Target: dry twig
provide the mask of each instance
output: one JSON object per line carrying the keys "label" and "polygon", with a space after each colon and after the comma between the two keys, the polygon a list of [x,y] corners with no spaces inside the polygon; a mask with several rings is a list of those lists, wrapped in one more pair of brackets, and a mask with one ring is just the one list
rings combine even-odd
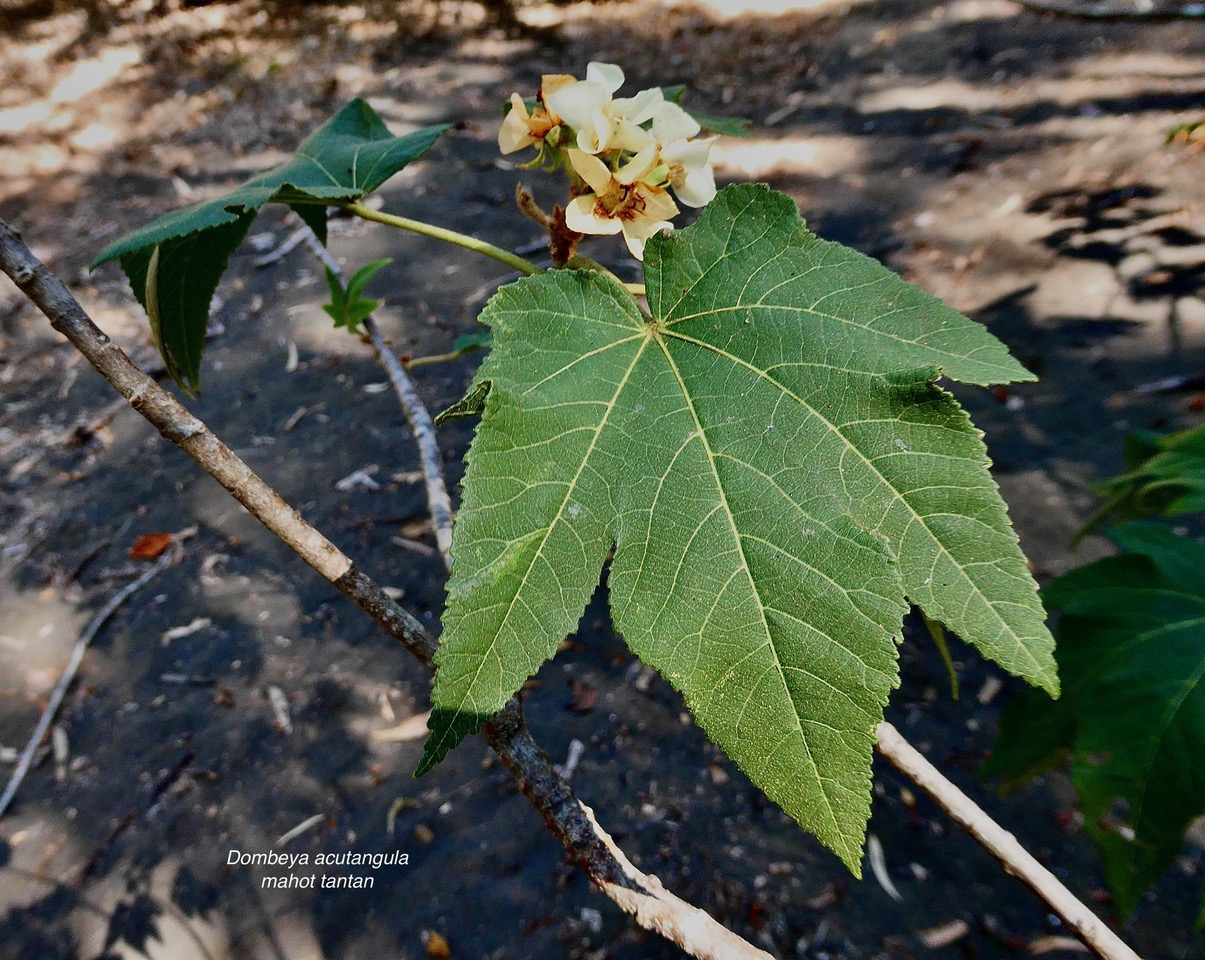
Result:
{"label": "dry twig", "polygon": [[1019,842],[925,759],[890,723],[882,722],[877,729],[878,750],[887,760],[924,790],[945,812],[1000,861],[1006,872],[1019,878],[1044,900],[1084,942],[1106,960],[1139,960],[1138,955],[1084,904],[1080,901],[1048,870],[1039,863]]}
{"label": "dry twig", "polygon": [[1163,22],[1184,19],[1197,19],[1205,17],[1205,4],[1197,1],[1179,4],[1162,2],[1155,0],[1105,0],[1101,2],[1081,2],[1056,0],[1050,3],[1039,0],[1014,0],[1017,4],[1030,12],[1064,18],[1101,21],[1130,21]]}

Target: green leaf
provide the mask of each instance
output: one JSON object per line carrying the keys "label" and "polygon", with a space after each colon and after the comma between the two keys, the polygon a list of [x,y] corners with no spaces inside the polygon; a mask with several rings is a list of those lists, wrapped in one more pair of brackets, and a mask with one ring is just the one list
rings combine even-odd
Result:
{"label": "green leaf", "polygon": [[[1165,139],[1165,145],[1170,145],[1176,143],[1193,143],[1196,132],[1205,127],[1205,118],[1174,125],[1167,133]],[[1205,913],[1202,918],[1205,920]]]}
{"label": "green leaf", "polygon": [[1158,515],[1170,517],[1205,510],[1205,425],[1169,435],[1137,431],[1126,438],[1127,471],[1097,486],[1105,502],[1087,523],[1080,537],[1106,521],[1122,522]]}
{"label": "green leaf", "polygon": [[459,355],[465,354],[480,349],[488,348],[492,343],[492,335],[487,331],[477,331],[457,337],[452,346],[452,353]]}
{"label": "green leaf", "polygon": [[437,415],[434,419],[435,426],[440,426],[460,420],[478,417],[484,412],[485,403],[492,386],[489,380],[482,380],[479,376],[463,398]]}
{"label": "green leaf", "polygon": [[332,301],[321,308],[333,319],[336,328],[345,327],[353,334],[359,334],[358,326],[380,306],[380,300],[362,298],[361,294],[368,281],[381,269],[392,262],[392,258],[383,258],[364,265],[351,276],[345,288],[340,277],[329,266],[324,270]]}
{"label": "green leaf", "polygon": [[[190,395],[199,393],[199,366],[205,340],[211,299],[228,261],[228,251],[239,246],[254,217],[246,215],[232,222],[122,255],[121,264],[137,297],[147,310],[153,337],[169,374]],[[152,259],[157,269],[150,270]]]}
{"label": "green leaf", "polygon": [[346,321],[346,325],[351,333],[359,334],[358,326],[380,306],[380,300],[364,299],[355,302],[349,309]]}
{"label": "green leaf", "polygon": [[349,279],[347,285],[348,299],[355,300],[359,299],[362,292],[368,281],[378,272],[386,266],[392,263],[392,258],[382,258],[371,262],[359,268]]}
{"label": "green leaf", "polygon": [[951,697],[956,702],[960,700],[960,691],[958,675],[948,644],[944,627],[941,622],[933,619],[921,612],[921,616],[927,631],[934,644],[945,667],[950,685]]}
{"label": "green leaf", "polygon": [[159,249],[158,279],[160,342],[166,367],[180,385],[197,389],[209,302],[231,254],[242,241],[257,210],[268,201],[290,204],[325,242],[326,205],[337,202],[359,200],[425,153],[449,125],[431,126],[402,137],[393,137],[377,113],[364,101],[357,98],[302,143],[295,155],[284,164],[253,178],[225,195],[165,216],[106,247],[92,263],[92,268],[119,259],[139,300],[146,306],[145,272],[152,250]]}
{"label": "green leaf", "polygon": [[[429,355],[412,358],[406,364],[410,368],[455,360],[468,353],[490,347],[493,337],[486,331],[478,331],[458,337],[454,342],[451,351],[443,354]],[[467,418],[480,415],[481,407],[477,400],[483,402],[485,393],[481,392],[476,398],[471,394],[435,418],[436,425],[450,420]]]}
{"label": "green leaf", "polygon": [[749,129],[752,123],[751,118],[741,117],[734,117],[706,114],[687,108],[687,112],[698,122],[704,131],[739,138],[750,138],[755,136]]}
{"label": "green leaf", "polygon": [[326,204],[314,205],[298,203],[290,205],[293,210],[314,232],[318,240],[324,247],[327,243],[327,208]]}
{"label": "green leaf", "polygon": [[482,313],[495,342],[475,381],[492,385],[468,459],[428,740],[420,774],[501,706],[575,628],[614,544],[609,583],[613,621],[632,649],[676,685],[705,729],[770,797],[857,870],[869,809],[871,748],[889,691],[897,684],[896,643],[908,597],[1010,668],[1055,690],[1057,682],[1041,608],[988,468],[980,437],[952,397],[934,384],[940,364],[953,376],[976,382],[1030,378],[989,333],[867,258],[806,233],[791,200],[762,186],[725,187],[690,229],[649,242],[644,265],[651,319],[615,280],[589,271],[552,271],[502,288]]}
{"label": "green leaf", "polygon": [[[1037,692],[1015,699],[1004,712],[1001,734],[985,774],[1008,776],[1014,784],[1071,756],[1071,771],[1089,833],[1101,849],[1107,876],[1121,914],[1128,916],[1144,893],[1175,859],[1190,821],[1205,812],[1205,617],[1205,546],[1157,524],[1138,523],[1117,528],[1109,535],[1125,552],[1075,570],[1051,584],[1044,596],[1050,609],[1064,611],[1059,626],[1058,662],[1065,692],[1057,704]],[[1127,839],[1118,822],[1132,829],[1134,839]]]}
{"label": "green leaf", "polygon": [[344,312],[347,296],[342,280],[338,274],[328,266],[324,268],[324,273],[331,299],[331,303],[323,308],[337,321]]}

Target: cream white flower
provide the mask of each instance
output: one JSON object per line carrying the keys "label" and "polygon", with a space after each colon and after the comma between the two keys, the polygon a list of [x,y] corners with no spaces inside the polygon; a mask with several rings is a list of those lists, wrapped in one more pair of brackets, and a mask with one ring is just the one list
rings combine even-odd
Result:
{"label": "cream white flower", "polygon": [[652,119],[652,137],[663,146],[682,140],[686,140],[696,136],[701,132],[700,124],[682,107],[671,101],[666,101]]}
{"label": "cream white flower", "polygon": [[666,177],[678,200],[690,207],[702,207],[711,201],[716,193],[714,173],[709,162],[709,150],[715,138],[704,140],[677,140],[661,147],[661,158],[667,169]]}
{"label": "cream white flower", "polygon": [[537,105],[534,111],[529,112],[525,103],[518,93],[512,93],[510,100],[511,108],[504,118],[499,131],[498,140],[500,152],[506,155],[529,146],[541,146],[545,138],[564,121],[547,104],[548,98],[558,89],[578,82],[572,75],[545,75],[542,79],[540,99],[544,105]]}
{"label": "cream white flower", "polygon": [[593,154],[572,148],[568,150],[570,164],[592,192],[575,197],[566,208],[566,225],[577,233],[611,235],[622,232],[629,250],[638,260],[642,260],[646,242],[655,233],[672,227],[670,220],[680,211],[661,183],[650,183],[647,178],[663,174],[657,145],[651,143],[615,172]]}
{"label": "cream white flower", "polygon": [[665,103],[660,87],[641,91],[633,97],[614,99],[613,95],[623,83],[624,75],[618,66],[592,61],[588,66],[585,80],[562,86],[549,97],[549,104],[577,133],[577,147],[584,153],[597,154],[616,149],[636,153],[651,143],[654,138],[641,126],[656,117]]}

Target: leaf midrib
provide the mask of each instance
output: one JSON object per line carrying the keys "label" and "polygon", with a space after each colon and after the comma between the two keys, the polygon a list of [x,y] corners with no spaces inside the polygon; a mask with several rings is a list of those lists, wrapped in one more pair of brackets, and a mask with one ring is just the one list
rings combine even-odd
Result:
{"label": "leaf midrib", "polygon": [[[657,336],[656,340],[677,382],[696,428],[696,432],[708,461],[716,487],[717,495],[723,507],[740,561],[758,610],[767,646],[773,656],[774,666],[788,700],[792,703],[791,716],[808,761],[819,785],[819,790],[834,831],[834,837],[839,837],[847,853],[854,854],[849,848],[835,813],[832,801],[824,787],[826,780],[814,758],[800,718],[766,616],[766,609],[746,557],[743,541],[730,507],[724,486],[719,475],[715,457],[690,392],[662,336]],[[745,656],[751,656],[755,650]]]}

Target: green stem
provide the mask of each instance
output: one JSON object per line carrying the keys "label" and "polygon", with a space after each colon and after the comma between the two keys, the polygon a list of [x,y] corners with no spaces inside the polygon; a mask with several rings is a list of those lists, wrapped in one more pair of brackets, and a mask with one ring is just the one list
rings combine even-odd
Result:
{"label": "green stem", "polygon": [[567,268],[587,270],[604,274],[623,287],[626,291],[634,296],[646,296],[646,286],[643,284],[623,282],[610,270],[596,261],[586,256],[576,253],[566,264]]}
{"label": "green stem", "polygon": [[451,230],[424,222],[373,210],[359,202],[349,202],[339,205],[363,219],[376,222],[417,233],[457,245],[492,258],[526,275],[542,274],[543,268],[511,252],[479,239]]}
{"label": "green stem", "polygon": [[406,369],[456,360],[478,349],[483,349],[485,346],[475,346],[468,349],[433,355],[422,356],[410,359],[403,364]]}

